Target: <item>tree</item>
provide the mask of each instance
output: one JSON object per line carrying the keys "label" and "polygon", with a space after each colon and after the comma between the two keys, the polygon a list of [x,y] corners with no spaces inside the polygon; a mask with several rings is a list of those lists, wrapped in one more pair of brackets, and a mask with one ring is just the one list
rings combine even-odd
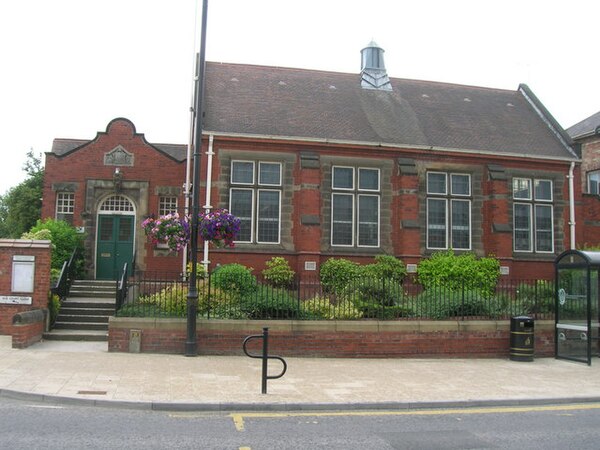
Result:
{"label": "tree", "polygon": [[27,178],[18,185],[8,190],[6,194],[0,197],[0,238],[18,238],[25,232],[31,229],[41,217],[41,213],[43,178],[44,170],[42,166],[41,156],[37,158],[34,154],[32,149],[27,154],[27,159],[22,169],[27,173]]}

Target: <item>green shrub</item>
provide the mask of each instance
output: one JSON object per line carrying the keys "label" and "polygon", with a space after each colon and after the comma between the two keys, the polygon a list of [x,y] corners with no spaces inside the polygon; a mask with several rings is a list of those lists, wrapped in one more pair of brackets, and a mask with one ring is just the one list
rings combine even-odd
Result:
{"label": "green shrub", "polygon": [[351,298],[356,302],[367,303],[378,306],[393,306],[399,304],[403,296],[402,286],[398,281],[390,280],[384,278],[366,277],[362,277],[350,284],[346,287],[345,296]]}
{"label": "green shrub", "polygon": [[538,280],[534,284],[522,283],[518,285],[515,298],[516,306],[520,309],[519,314],[553,313],[555,308],[555,286],[554,281]]}
{"label": "green shrub", "polygon": [[326,296],[315,296],[314,298],[308,299],[301,303],[303,309],[307,315],[316,319],[339,320],[350,320],[363,318],[361,311],[356,308],[352,302],[348,300],[344,300],[336,304],[331,302],[330,298]]}
{"label": "green shrub", "polygon": [[389,280],[393,280],[400,283],[404,280],[407,272],[403,262],[399,259],[390,255],[377,255],[375,258],[376,262],[373,264],[369,264],[361,267],[361,273],[365,276]]}
{"label": "green shrub", "polygon": [[321,265],[320,272],[320,279],[323,290],[326,293],[339,293],[345,289],[351,282],[357,278],[360,272],[360,266],[356,263],[343,258],[331,258]]}
{"label": "green shrub", "polygon": [[59,312],[61,305],[61,301],[59,296],[55,294],[49,293],[48,302],[48,308],[50,316],[50,323],[52,326],[55,322]]}
{"label": "green shrub", "polygon": [[442,319],[473,316],[498,317],[504,314],[505,310],[505,303],[495,297],[490,297],[484,294],[479,290],[450,290],[443,287],[435,287],[425,291],[418,296],[416,304],[416,312],[419,317],[434,319]]}
{"label": "green shrub", "polygon": [[76,277],[83,276],[83,261],[81,257],[83,248],[83,235],[65,221],[50,219],[44,221],[38,220],[35,226],[31,228],[28,233],[23,234],[22,238],[27,239],[50,239],[53,247],[51,259],[51,268],[60,271],[64,262],[68,260],[75,249],[79,250],[80,258],[76,261],[75,272]]}
{"label": "green shrub", "polygon": [[237,263],[231,263],[219,267],[211,274],[211,282],[214,287],[229,293],[233,293],[237,294],[242,298],[252,294],[257,290],[257,282],[256,278],[252,273],[252,269]]}
{"label": "green shrub", "polygon": [[431,289],[437,286],[446,288],[453,291],[475,288],[481,291],[484,296],[493,296],[499,275],[499,263],[497,259],[490,257],[477,259],[473,254],[469,253],[455,255],[451,249],[447,251],[435,253],[429,258],[422,260],[418,267],[418,279],[425,289]]}
{"label": "green shrub", "polygon": [[268,261],[266,263],[266,269],[262,270],[262,274],[267,281],[274,287],[290,287],[294,279],[295,273],[291,268],[287,260],[282,257],[273,257]]}
{"label": "green shrub", "polygon": [[161,290],[151,295],[139,296],[138,303],[143,306],[149,305],[153,307],[152,310],[159,310],[161,316],[167,316],[182,317],[187,315],[187,303],[188,287],[179,283],[174,283],[167,286]]}
{"label": "green shrub", "polygon": [[265,285],[259,285],[256,291],[250,296],[242,297],[240,304],[241,310],[245,312],[250,319],[297,319],[305,317],[304,311],[300,308],[297,298],[292,294],[286,290]]}

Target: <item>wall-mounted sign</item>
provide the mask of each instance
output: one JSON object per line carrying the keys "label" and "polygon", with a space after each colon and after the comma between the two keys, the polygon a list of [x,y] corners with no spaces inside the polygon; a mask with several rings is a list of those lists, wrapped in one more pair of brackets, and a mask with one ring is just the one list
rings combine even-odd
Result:
{"label": "wall-mounted sign", "polygon": [[0,296],[0,304],[24,305],[31,305],[32,303],[32,297],[10,296]]}
{"label": "wall-mounted sign", "polygon": [[407,264],[406,267],[407,273],[417,273],[417,264]]}
{"label": "wall-mounted sign", "polygon": [[315,271],[317,266],[315,261],[305,261],[304,270],[307,271]]}
{"label": "wall-mounted sign", "polygon": [[34,256],[24,255],[14,255],[13,258],[11,292],[18,292],[29,293],[34,291],[35,258]]}

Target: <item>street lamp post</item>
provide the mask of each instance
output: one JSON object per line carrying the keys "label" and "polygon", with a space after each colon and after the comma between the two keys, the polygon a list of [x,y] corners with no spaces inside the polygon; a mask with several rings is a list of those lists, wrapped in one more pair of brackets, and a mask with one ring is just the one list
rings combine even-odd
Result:
{"label": "street lamp post", "polygon": [[205,67],[205,50],[208,0],[203,0],[199,59],[196,72],[195,88],[194,123],[194,140],[192,196],[191,214],[192,214],[190,247],[191,257],[191,271],[189,279],[189,286],[187,300],[187,337],[185,347],[185,356],[197,356],[197,350],[196,319],[198,298],[197,275],[198,228],[200,179],[200,164],[202,140],[202,129]]}

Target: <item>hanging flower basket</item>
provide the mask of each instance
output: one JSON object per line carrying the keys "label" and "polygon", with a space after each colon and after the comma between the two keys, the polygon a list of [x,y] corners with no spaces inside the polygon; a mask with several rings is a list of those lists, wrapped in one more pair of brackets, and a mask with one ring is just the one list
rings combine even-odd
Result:
{"label": "hanging flower basket", "polygon": [[199,235],[203,240],[211,242],[218,247],[234,247],[234,241],[239,233],[241,221],[225,209],[218,209],[205,213],[199,214]]}
{"label": "hanging flower basket", "polygon": [[[176,213],[157,217],[151,216],[144,220],[141,225],[149,241],[155,245],[160,244],[166,244],[171,251],[180,251],[188,244],[191,234],[191,226],[189,218],[180,216]],[[205,241],[211,242],[218,247],[234,247],[234,242],[240,230],[240,219],[236,217],[224,209],[217,209],[211,212],[199,214],[198,228],[199,236]]]}
{"label": "hanging flower basket", "polygon": [[173,213],[156,218],[152,216],[144,220],[141,225],[149,241],[154,244],[166,244],[172,251],[179,251],[186,246],[190,236],[190,229],[188,221],[184,218],[180,218],[179,214]]}

